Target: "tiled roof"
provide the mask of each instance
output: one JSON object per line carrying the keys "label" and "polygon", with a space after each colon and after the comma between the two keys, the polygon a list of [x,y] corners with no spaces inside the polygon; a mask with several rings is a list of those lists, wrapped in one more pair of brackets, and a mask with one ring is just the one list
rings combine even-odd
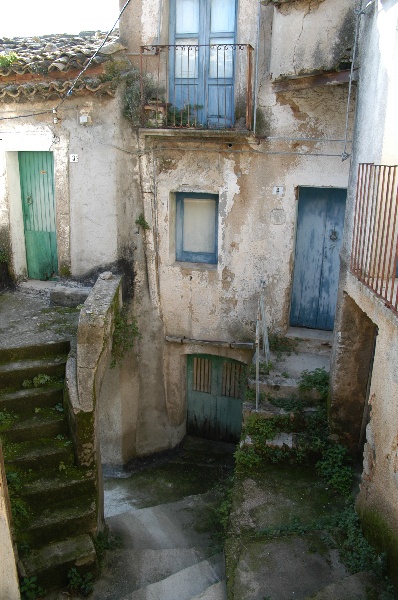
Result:
{"label": "tiled roof", "polygon": [[[83,32],[78,35],[70,35],[64,34],[25,38],[0,38],[0,100],[7,101],[29,98],[36,96],[46,98],[66,92],[79,71],[83,69],[105,38],[106,34],[98,32]],[[118,32],[114,32],[92,62],[81,80],[76,87],[76,94],[85,90],[95,93],[101,90],[105,93],[111,93],[111,87],[108,82],[101,81],[97,75],[103,71],[101,65],[112,59],[112,55],[126,48],[119,41]],[[13,59],[11,63],[1,64],[1,57]]]}

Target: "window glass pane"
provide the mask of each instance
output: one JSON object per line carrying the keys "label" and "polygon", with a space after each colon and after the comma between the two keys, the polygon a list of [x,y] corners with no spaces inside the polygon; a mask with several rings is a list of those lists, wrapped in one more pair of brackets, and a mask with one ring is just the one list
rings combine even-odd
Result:
{"label": "window glass pane", "polygon": [[189,252],[201,252],[214,253],[215,249],[215,228],[216,206],[216,201],[212,199],[200,199],[184,198],[183,250]]}
{"label": "window glass pane", "polygon": [[215,33],[220,32],[235,32],[235,0],[211,0],[211,32]]}
{"label": "window glass pane", "polygon": [[210,50],[210,59],[209,76],[212,78],[227,78],[233,76],[233,47],[227,45],[235,43],[234,42],[233,38],[212,38],[210,41],[211,45]]}
{"label": "window glass pane", "polygon": [[199,33],[199,0],[176,0],[176,33]]}
{"label": "window glass pane", "polygon": [[198,50],[197,41],[194,37],[189,39],[177,39],[178,45],[175,51],[175,78],[198,78]]}

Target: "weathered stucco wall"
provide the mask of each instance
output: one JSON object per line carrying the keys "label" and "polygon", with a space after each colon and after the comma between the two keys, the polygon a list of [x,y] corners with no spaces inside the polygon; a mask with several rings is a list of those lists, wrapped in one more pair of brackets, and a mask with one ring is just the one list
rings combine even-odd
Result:
{"label": "weathered stucco wall", "polygon": [[307,0],[286,3],[275,9],[273,15],[271,61],[270,69],[272,78],[289,77],[335,70],[349,62],[353,40],[354,2],[345,0],[314,2]]}
{"label": "weathered stucco wall", "polygon": [[[125,169],[126,159],[123,153],[125,130],[122,124],[122,98],[85,98],[67,100],[58,112],[59,124],[52,124],[52,113],[40,117],[3,121],[0,127],[1,138],[0,145],[0,226],[7,230],[11,223],[11,248],[13,273],[18,277],[26,277],[26,267],[17,152],[23,150],[53,152],[54,160],[55,197],[59,268],[62,275],[81,275],[94,268],[103,266],[131,253],[129,247],[129,234],[125,218],[131,218],[131,196],[125,194],[126,177],[119,176],[132,168],[129,160],[129,168]],[[52,108],[52,102],[35,103],[1,106],[4,116],[14,116]],[[89,124],[79,124],[80,115],[88,115]],[[78,154],[78,162],[70,163],[70,154]]]}
{"label": "weathered stucco wall", "polygon": [[[335,327],[334,355],[331,372],[331,413],[338,418],[337,427],[341,431],[346,415],[349,429],[354,425],[361,428],[362,411],[359,404],[361,399],[352,385],[344,387],[344,380],[354,382],[361,371],[364,378],[371,374],[369,397],[370,418],[366,430],[363,472],[358,504],[364,530],[377,545],[388,553],[391,574],[398,585],[398,493],[398,443],[397,434],[398,410],[396,400],[398,396],[398,318],[375,294],[348,272],[351,250],[358,163],[397,164],[398,154],[396,139],[398,122],[396,115],[398,78],[396,69],[398,8],[398,0],[385,0],[372,3],[361,16],[359,41],[360,61],[357,113],[354,134],[352,166],[348,193],[340,293],[341,302]],[[377,326],[377,336],[372,370],[361,362],[361,353],[358,347],[366,328],[367,321],[370,329],[363,341],[366,350],[371,343],[372,329]],[[362,315],[359,331],[351,330],[345,318],[350,312],[349,304],[354,307],[357,315]],[[353,419],[352,407],[357,404],[357,423]],[[356,356],[349,354],[353,345],[357,347]]]}

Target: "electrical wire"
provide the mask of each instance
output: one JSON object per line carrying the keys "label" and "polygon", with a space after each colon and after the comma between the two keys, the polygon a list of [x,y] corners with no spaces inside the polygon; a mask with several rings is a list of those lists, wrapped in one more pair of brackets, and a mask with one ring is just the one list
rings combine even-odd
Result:
{"label": "electrical wire", "polygon": [[75,79],[72,85],[69,89],[64,96],[61,101],[53,110],[57,111],[61,105],[65,102],[66,98],[72,94],[74,88],[79,80],[85,72],[89,67],[94,59],[105,44],[109,38],[114,29],[115,29],[118,22],[123,13],[129,4],[131,0],[126,0],[126,1],[119,14],[113,26],[109,31],[101,44],[94,53],[89,60],[85,67],[83,68]]}

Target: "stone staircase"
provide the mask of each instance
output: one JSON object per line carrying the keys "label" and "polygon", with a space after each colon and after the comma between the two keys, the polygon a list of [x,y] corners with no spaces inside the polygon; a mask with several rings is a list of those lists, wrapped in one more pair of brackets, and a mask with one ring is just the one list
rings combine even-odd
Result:
{"label": "stone staircase", "polygon": [[70,343],[61,341],[32,346],[0,349],[0,428],[13,517],[14,537],[18,547],[20,576],[29,578],[36,575],[38,584],[47,590],[67,584],[67,571],[73,566],[83,571],[96,569],[96,553],[90,533],[96,530],[95,490],[92,472],[77,467],[66,415],[63,404],[63,380]]}
{"label": "stone staircase", "polygon": [[183,500],[125,512],[108,518],[107,523],[111,530],[122,542],[123,549],[116,550],[112,555],[100,581],[96,584],[92,600],[114,599],[120,600],[226,600],[225,567],[224,555],[212,546],[209,535],[197,531],[197,524],[212,494],[200,494],[186,497]]}
{"label": "stone staircase", "polygon": [[234,446],[187,437],[182,450],[160,463],[143,467],[138,463],[129,476],[125,471],[122,476],[105,470],[104,479],[106,523],[112,536],[119,540],[119,545],[107,552],[101,576],[95,584],[92,600],[227,600],[224,556],[219,543],[215,543],[211,534],[214,523],[210,516],[218,497],[213,487],[225,480],[232,471]]}
{"label": "stone staircase", "polygon": [[[281,350],[271,350],[271,369],[260,368],[260,392],[262,392],[262,407],[271,409],[267,398],[286,398],[299,395],[299,384],[301,376],[304,371],[313,371],[317,369],[323,369],[329,373],[332,341],[332,332],[298,328],[290,328],[284,338],[280,338],[281,342]],[[315,392],[308,395],[313,399],[318,398]],[[254,390],[255,380],[250,379],[250,385]],[[285,338],[286,343],[282,342]]]}

